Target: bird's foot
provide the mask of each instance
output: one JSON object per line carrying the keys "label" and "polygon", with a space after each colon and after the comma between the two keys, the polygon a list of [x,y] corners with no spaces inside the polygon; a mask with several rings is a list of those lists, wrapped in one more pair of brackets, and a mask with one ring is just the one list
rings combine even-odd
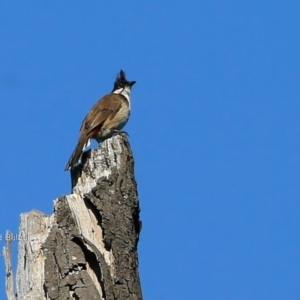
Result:
{"label": "bird's foot", "polygon": [[126,135],[126,137],[129,137],[129,135],[126,131],[120,130],[113,130],[113,136],[121,134],[119,135]]}

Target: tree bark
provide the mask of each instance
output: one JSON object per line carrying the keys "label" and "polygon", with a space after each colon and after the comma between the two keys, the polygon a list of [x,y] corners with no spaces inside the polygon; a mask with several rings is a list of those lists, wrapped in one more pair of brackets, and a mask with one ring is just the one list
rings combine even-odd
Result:
{"label": "tree bark", "polygon": [[[17,299],[22,300],[69,300],[73,299],[98,300],[128,299],[137,300],[142,299],[138,270],[138,262],[137,247],[141,225],[139,218],[139,203],[136,183],[134,177],[134,162],[131,150],[126,136],[122,134],[106,140],[96,149],[84,153],[83,163],[71,172],[72,190],[71,195],[63,195],[54,201],[54,213],[49,217],[38,211],[21,214],[21,219],[19,237],[19,250],[16,282]],[[7,275],[9,290],[8,299],[12,300],[11,281]],[[9,267],[9,263],[6,258],[6,266]],[[4,250],[8,250],[9,243]]]}

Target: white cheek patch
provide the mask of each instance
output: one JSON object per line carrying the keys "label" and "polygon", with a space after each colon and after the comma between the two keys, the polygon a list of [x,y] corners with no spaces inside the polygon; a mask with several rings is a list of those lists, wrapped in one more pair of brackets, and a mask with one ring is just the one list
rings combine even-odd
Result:
{"label": "white cheek patch", "polygon": [[120,88],[116,90],[112,93],[119,94],[123,91],[123,88]]}

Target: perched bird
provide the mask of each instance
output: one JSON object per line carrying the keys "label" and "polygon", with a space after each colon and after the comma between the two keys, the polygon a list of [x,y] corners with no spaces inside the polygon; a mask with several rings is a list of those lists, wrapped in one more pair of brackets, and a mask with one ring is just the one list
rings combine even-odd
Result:
{"label": "perched bird", "polygon": [[119,132],[126,124],[130,115],[130,100],[131,88],[137,81],[128,81],[125,76],[126,76],[125,72],[121,70],[116,79],[112,92],[102,97],[90,110],[83,121],[80,131],[80,135],[76,146],[64,170],[71,170],[81,159],[82,153],[86,147],[90,146],[90,140],[94,139],[98,142],[100,142]]}

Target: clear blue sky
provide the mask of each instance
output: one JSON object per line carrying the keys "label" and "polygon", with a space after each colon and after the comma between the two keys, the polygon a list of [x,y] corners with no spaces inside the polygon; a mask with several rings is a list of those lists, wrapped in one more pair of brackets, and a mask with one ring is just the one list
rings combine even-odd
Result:
{"label": "clear blue sky", "polygon": [[[4,235],[6,229],[18,233],[19,214],[36,208],[50,215],[55,197],[70,193],[70,178],[64,167],[76,143],[82,119],[98,98],[110,91],[117,72],[122,68],[127,72],[129,79],[138,81],[133,89],[131,118],[126,126],[135,158],[135,170],[141,204],[143,227],[139,245],[140,275],[145,300],[159,299],[232,300],[299,299],[300,295],[300,174],[299,70],[300,66],[299,14],[300,1],[215,1],[190,0],[184,1],[69,1],[0,1],[0,116],[1,135],[0,234]],[[4,267],[1,259],[0,298],[4,299]]]}

